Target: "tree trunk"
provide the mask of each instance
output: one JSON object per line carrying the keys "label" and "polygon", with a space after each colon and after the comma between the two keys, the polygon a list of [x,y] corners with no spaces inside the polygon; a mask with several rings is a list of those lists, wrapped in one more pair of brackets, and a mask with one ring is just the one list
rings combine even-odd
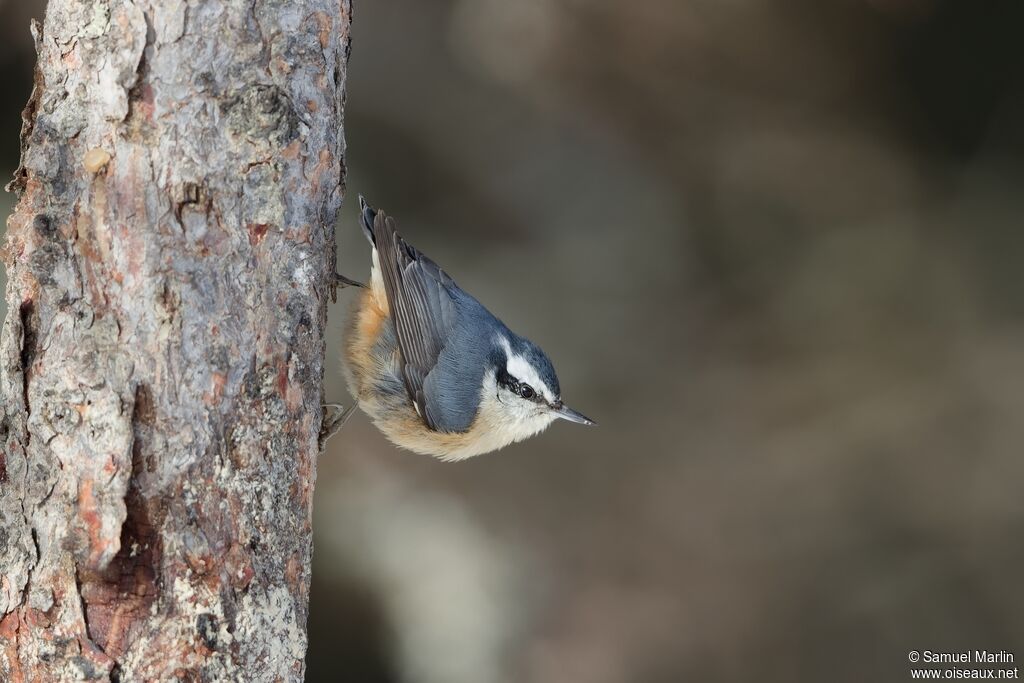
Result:
{"label": "tree trunk", "polygon": [[334,268],[334,222],[343,194],[343,109],[350,12],[349,0],[50,0],[44,26],[33,25],[38,54],[35,88],[24,113],[22,163],[12,187],[21,193],[6,243],[8,313],[0,346],[0,679],[7,681],[125,680],[301,680],[304,666],[311,548],[311,510],[321,413],[326,301]]}

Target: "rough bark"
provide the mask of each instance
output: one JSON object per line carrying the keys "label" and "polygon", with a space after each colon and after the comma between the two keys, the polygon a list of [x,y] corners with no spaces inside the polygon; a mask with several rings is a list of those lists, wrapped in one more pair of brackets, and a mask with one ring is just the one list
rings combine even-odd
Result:
{"label": "rough bark", "polygon": [[343,105],[350,12],[349,0],[50,0],[43,26],[33,26],[39,56],[34,90],[24,113],[22,163],[12,187],[21,193],[4,252],[9,310],[0,342],[0,675],[3,681],[124,680],[297,680],[302,679],[311,551],[311,509],[321,412],[326,300],[334,267],[334,220],[343,195]]}

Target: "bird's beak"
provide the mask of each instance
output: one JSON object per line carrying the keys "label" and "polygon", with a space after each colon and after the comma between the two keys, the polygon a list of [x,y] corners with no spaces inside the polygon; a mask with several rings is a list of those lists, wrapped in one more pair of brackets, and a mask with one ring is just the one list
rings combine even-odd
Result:
{"label": "bird's beak", "polygon": [[596,422],[559,402],[552,407],[554,414],[558,417],[572,422],[590,426],[596,426]]}

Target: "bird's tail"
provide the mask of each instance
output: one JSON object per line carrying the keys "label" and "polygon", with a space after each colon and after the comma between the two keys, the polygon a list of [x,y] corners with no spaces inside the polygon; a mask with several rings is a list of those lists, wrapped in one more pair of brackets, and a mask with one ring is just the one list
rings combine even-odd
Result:
{"label": "bird's tail", "polygon": [[376,216],[378,212],[368,204],[363,196],[359,194],[359,200],[361,219],[361,226],[365,235],[372,245],[376,247],[376,241],[374,231],[374,225]]}

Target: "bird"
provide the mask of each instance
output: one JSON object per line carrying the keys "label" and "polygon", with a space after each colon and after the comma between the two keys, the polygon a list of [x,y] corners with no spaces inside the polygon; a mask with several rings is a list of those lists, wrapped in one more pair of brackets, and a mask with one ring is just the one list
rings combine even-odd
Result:
{"label": "bird", "polygon": [[344,344],[345,367],[350,393],[357,399],[348,409],[336,411],[323,421],[328,434],[336,432],[358,406],[385,436],[398,447],[453,462],[496,450],[540,433],[558,418],[587,426],[596,422],[564,404],[554,365],[539,346],[513,331],[459,285],[436,263],[406,241],[397,231],[394,218],[371,207],[361,195],[359,201],[361,229],[371,245],[371,273],[368,285],[336,274],[336,284],[362,287],[350,318]]}

